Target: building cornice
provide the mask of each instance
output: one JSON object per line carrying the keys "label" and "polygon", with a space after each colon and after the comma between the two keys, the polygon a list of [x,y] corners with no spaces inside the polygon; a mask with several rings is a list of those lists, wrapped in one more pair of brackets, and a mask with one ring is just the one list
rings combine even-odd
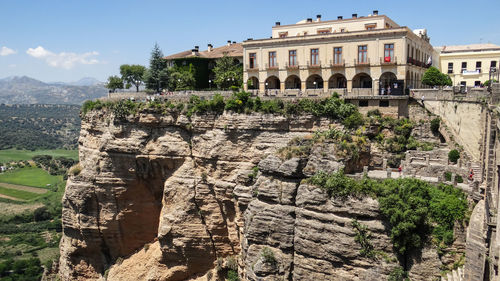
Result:
{"label": "building cornice", "polygon": [[274,30],[286,29],[292,27],[313,26],[318,26],[327,24],[344,23],[356,21],[362,22],[363,21],[371,21],[375,19],[378,19],[383,18],[390,21],[395,24],[395,23],[386,16],[384,15],[380,15],[376,16],[373,16],[361,17],[337,20],[317,21],[300,23],[284,25],[274,26],[271,28]]}
{"label": "building cornice", "polygon": [[325,34],[319,34],[281,38],[275,38],[252,40],[243,41],[243,48],[254,48],[270,46],[302,44],[313,43],[311,44],[330,42],[343,42],[349,40],[362,40],[379,39],[401,37],[405,36],[408,37],[414,37],[410,39],[424,40],[417,36],[407,27],[400,27],[396,28],[375,30],[370,30],[350,32]]}

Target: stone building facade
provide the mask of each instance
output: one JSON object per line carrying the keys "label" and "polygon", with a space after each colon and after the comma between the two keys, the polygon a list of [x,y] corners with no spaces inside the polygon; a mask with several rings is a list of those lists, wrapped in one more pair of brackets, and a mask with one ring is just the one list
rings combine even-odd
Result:
{"label": "stone building facade", "polygon": [[400,26],[385,15],[379,15],[375,10],[371,16],[359,17],[355,14],[347,20],[340,17],[336,20],[322,21],[319,14],[316,20],[309,19],[290,25],[281,25],[278,21],[272,29],[272,38],[256,40],[250,39],[243,42],[244,78],[243,76],[245,90],[261,92],[316,92],[323,93],[334,92],[359,96],[405,94],[405,89],[421,87],[421,78],[432,60],[433,50],[425,30],[412,31],[408,27]]}

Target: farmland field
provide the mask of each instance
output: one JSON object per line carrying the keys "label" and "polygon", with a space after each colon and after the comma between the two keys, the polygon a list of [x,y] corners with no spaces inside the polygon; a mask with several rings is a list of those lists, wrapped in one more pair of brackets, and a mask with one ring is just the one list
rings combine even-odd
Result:
{"label": "farmland field", "polygon": [[62,176],[53,176],[49,174],[44,170],[40,168],[30,167],[26,167],[28,168],[17,169],[13,171],[3,172],[5,173],[0,174],[0,183],[6,183],[36,187],[40,187],[45,188],[49,183],[52,187],[58,182],[62,181]]}
{"label": "farmland field", "polygon": [[46,150],[34,150],[36,151],[24,150],[8,149],[6,150],[0,150],[0,163],[4,163],[12,161],[31,160],[33,156],[38,155],[50,155],[54,157],[64,156],[70,158],[77,160],[78,158],[78,150],[66,150],[62,149]]}
{"label": "farmland field", "polygon": [[24,200],[30,200],[40,196],[40,194],[38,193],[34,193],[22,190],[6,188],[2,186],[1,187],[1,182],[0,184],[0,194],[1,194],[12,197],[18,198]]}

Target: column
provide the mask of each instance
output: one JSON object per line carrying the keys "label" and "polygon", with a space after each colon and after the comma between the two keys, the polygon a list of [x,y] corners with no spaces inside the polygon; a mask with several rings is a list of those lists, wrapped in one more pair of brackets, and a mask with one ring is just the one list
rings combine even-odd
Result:
{"label": "column", "polygon": [[303,93],[306,89],[306,81],[301,81],[301,90]]}
{"label": "column", "polygon": [[379,93],[379,80],[377,79],[373,79],[372,86],[372,96],[377,96]]}
{"label": "column", "polygon": [[347,92],[350,93],[352,92],[353,84],[352,80],[347,80]]}
{"label": "column", "polygon": [[265,91],[265,82],[259,82],[259,91],[260,93],[264,93]]}
{"label": "column", "polygon": [[326,93],[328,92],[328,80],[323,80],[323,92]]}
{"label": "column", "polygon": [[280,92],[284,93],[285,91],[285,82],[281,81],[280,84]]}

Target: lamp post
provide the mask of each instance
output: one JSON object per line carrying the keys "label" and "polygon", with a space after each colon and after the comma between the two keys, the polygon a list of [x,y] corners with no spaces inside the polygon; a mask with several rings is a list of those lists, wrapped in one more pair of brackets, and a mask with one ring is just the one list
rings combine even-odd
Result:
{"label": "lamp post", "polygon": [[315,81],[313,82],[315,89],[317,89],[317,82]]}
{"label": "lamp post", "polygon": [[211,84],[212,80],[209,79],[208,81],[209,83],[209,88],[211,91]]}

